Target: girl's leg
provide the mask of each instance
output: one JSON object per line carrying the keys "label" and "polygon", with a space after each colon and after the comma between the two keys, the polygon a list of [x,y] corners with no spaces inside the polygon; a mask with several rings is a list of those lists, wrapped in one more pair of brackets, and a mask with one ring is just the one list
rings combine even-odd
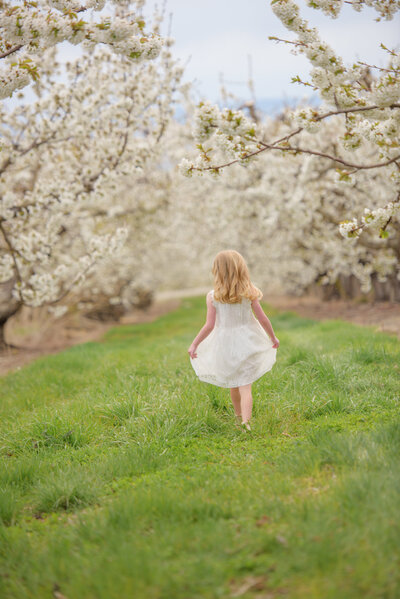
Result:
{"label": "girl's leg", "polygon": [[231,388],[230,390],[230,394],[236,418],[239,424],[241,420],[241,399],[239,391],[239,388],[235,387],[237,388]]}
{"label": "girl's leg", "polygon": [[253,401],[251,389],[251,384],[250,384],[239,387],[239,391],[241,400],[240,405],[241,405],[241,409],[242,423],[248,423],[251,417],[252,413],[252,409]]}

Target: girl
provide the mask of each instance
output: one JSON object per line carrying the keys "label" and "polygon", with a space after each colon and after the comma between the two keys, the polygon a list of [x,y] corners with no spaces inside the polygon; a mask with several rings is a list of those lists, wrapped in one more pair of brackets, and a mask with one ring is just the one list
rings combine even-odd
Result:
{"label": "girl", "polygon": [[229,388],[236,418],[247,430],[251,430],[249,422],[252,414],[252,401],[251,384],[272,368],[276,360],[276,351],[279,346],[279,341],[275,335],[271,324],[259,303],[263,293],[251,283],[247,266],[242,256],[234,250],[227,250],[217,254],[213,263],[212,272],[214,276],[214,289],[207,294],[207,314],[206,323],[195,338],[188,350],[192,366],[200,380],[225,388]]}

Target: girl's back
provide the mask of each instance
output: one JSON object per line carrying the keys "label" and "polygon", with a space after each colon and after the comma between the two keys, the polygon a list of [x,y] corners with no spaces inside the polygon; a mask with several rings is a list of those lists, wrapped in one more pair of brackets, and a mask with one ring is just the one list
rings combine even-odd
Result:
{"label": "girl's back", "polygon": [[214,300],[214,291],[211,291],[213,303],[216,309],[216,327],[226,327],[230,328],[239,326],[250,325],[255,319],[251,307],[251,301],[243,297],[241,302],[229,304],[230,303],[222,303]]}

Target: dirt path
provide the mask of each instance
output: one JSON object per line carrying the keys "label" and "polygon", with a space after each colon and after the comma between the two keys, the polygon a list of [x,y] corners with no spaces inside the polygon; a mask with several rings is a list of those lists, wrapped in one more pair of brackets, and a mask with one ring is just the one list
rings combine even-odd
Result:
{"label": "dirt path", "polygon": [[[11,324],[8,333],[9,341],[21,347],[9,350],[0,356],[0,376],[19,368],[41,356],[58,352],[73,345],[101,339],[105,332],[111,328],[120,324],[130,324],[154,321],[158,317],[179,307],[182,298],[206,293],[208,288],[159,293],[155,303],[146,311],[138,310],[124,316],[117,322],[104,323],[89,319],[79,314],[62,318],[56,321],[46,319],[29,324],[22,322]],[[400,305],[390,302],[382,302],[371,304],[340,300],[323,301],[314,296],[294,297],[283,295],[269,295],[264,298],[265,302],[283,311],[293,311],[301,316],[319,320],[340,319],[363,325],[375,326],[377,330],[395,334],[400,338]]]}

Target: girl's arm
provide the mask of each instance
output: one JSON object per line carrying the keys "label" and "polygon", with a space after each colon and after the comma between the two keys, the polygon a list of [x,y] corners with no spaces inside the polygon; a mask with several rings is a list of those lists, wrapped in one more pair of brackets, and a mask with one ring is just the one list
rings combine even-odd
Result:
{"label": "girl's arm", "polygon": [[207,302],[207,313],[206,322],[198,334],[193,341],[191,345],[188,350],[189,355],[192,359],[197,357],[196,351],[199,344],[210,334],[213,329],[215,325],[216,317],[216,311],[215,307],[212,302],[212,295],[210,291],[207,295],[206,304]]}
{"label": "girl's arm", "polygon": [[264,312],[258,300],[253,300],[252,304],[251,304],[255,315],[262,326],[270,338],[273,343],[273,348],[278,348],[280,343],[276,337],[272,326],[270,321]]}

